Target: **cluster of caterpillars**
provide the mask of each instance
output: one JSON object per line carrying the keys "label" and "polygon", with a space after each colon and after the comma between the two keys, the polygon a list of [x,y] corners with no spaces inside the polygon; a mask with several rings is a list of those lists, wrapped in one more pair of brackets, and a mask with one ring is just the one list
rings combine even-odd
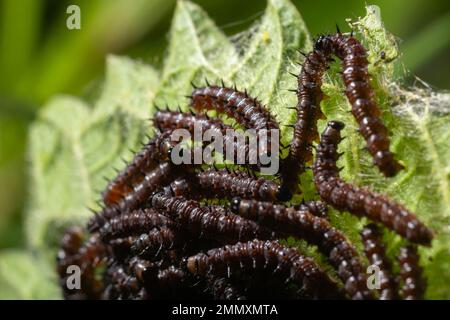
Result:
{"label": "cluster of caterpillars", "polygon": [[[322,78],[333,56],[342,60],[342,74],[347,96],[374,163],[386,177],[394,176],[402,167],[390,151],[388,133],[380,118],[370,83],[366,49],[351,35],[343,35],[338,30],[337,34],[318,37],[312,52],[306,55],[298,80],[297,120],[293,127],[293,139],[287,158],[281,160],[281,170],[278,176],[269,177],[258,174],[261,164],[245,164],[231,169],[172,163],[170,155],[176,143],[170,139],[173,130],[185,129],[193,135],[194,125],[221,133],[233,128],[217,117],[212,118],[206,113],[210,110],[233,119],[238,125],[247,129],[279,129],[279,124],[264,105],[244,92],[222,86],[195,87],[190,98],[191,113],[158,110],[153,117],[154,125],[159,131],[109,184],[103,194],[104,207],[89,220],[86,232],[80,227],[69,228],[64,236],[58,258],[58,271],[64,296],[69,299],[156,299],[160,298],[237,299],[266,298],[313,299],[422,299],[425,289],[416,245],[430,246],[433,233],[409,210],[387,197],[342,181],[336,162],[339,157],[338,148],[344,123],[330,120],[319,138],[316,122],[323,117],[320,107]],[[367,259],[363,258],[343,233],[331,225],[328,216],[328,206],[373,221],[360,233]],[[395,276],[381,240],[382,226],[404,237],[409,244],[401,249],[398,261],[399,275]],[[320,201],[308,201],[293,205],[286,202],[300,193],[299,175],[309,168],[311,161],[314,179]],[[285,245],[278,241],[289,237],[304,240],[317,249],[334,269],[334,273],[326,272],[310,257],[305,256],[296,248]],[[73,289],[66,286],[69,265],[77,265],[81,270],[81,289]],[[368,288],[368,263],[380,269],[379,289]],[[245,150],[246,161],[252,152],[245,143],[234,141],[222,144],[237,150]],[[316,151],[313,162],[313,147]]]}

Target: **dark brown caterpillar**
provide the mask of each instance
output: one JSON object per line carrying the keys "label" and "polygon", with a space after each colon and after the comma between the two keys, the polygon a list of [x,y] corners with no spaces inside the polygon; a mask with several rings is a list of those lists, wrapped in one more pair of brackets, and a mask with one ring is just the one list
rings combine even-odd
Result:
{"label": "dark brown caterpillar", "polygon": [[365,253],[368,259],[370,264],[380,268],[380,300],[389,300],[398,299],[397,286],[395,279],[392,273],[392,266],[389,260],[387,259],[384,245],[383,245],[381,237],[382,237],[380,229],[374,224],[369,224],[362,230],[361,235]]}
{"label": "dark brown caterpillar", "polygon": [[153,121],[156,127],[161,131],[180,129],[185,129],[192,133],[194,132],[194,126],[196,126],[203,131],[213,128],[218,128],[221,132],[225,132],[229,129],[233,129],[233,127],[229,125],[224,124],[222,120],[215,118],[211,118],[206,114],[202,113],[198,114],[189,113],[189,112],[184,113],[180,112],[165,110],[167,111],[158,110],[153,117]]}
{"label": "dark brown caterpillar", "polygon": [[330,121],[321,136],[321,141],[317,148],[316,160],[313,166],[314,180],[317,189],[322,199],[337,209],[342,211],[345,210],[357,216],[365,216],[376,222],[380,222],[390,229],[413,242],[425,245],[430,245],[433,236],[431,231],[412,213],[403,206],[391,200],[387,197],[383,195],[377,194],[366,189],[358,188],[348,183],[345,183],[339,176],[339,170],[336,164],[339,155],[337,151],[338,143],[342,140],[340,132],[344,127],[343,123],[336,121]]}
{"label": "dark brown caterpillar", "polygon": [[119,203],[119,207],[124,211],[129,211],[137,209],[141,205],[145,203],[149,196],[161,186],[171,182],[175,178],[181,175],[177,168],[168,162],[160,164],[154,169],[145,175],[142,181],[138,184],[134,186],[132,192],[128,193],[123,200]]}
{"label": "dark brown caterpillar", "polygon": [[217,276],[225,276],[230,277],[232,273],[241,271],[246,272],[252,272],[265,271],[272,272],[272,276],[278,276],[283,279],[288,283],[292,282],[297,285],[305,295],[311,298],[336,298],[342,296],[335,283],[316,265],[312,259],[302,256],[295,248],[288,248],[281,245],[276,241],[266,241],[254,240],[244,243],[238,243],[234,245],[228,245],[222,248],[209,250],[206,254],[202,253],[189,257],[187,261],[187,267],[190,272],[198,275],[213,274]]}
{"label": "dark brown caterpillar", "polygon": [[126,236],[128,237],[121,238],[117,238],[113,239],[108,242],[108,252],[109,256],[116,260],[120,262],[123,262],[131,252],[131,248],[133,244],[137,239],[137,236]]}
{"label": "dark brown caterpillar", "polygon": [[68,274],[67,271],[68,266],[71,265],[72,261],[76,262],[76,257],[79,259],[77,254],[83,244],[83,230],[78,227],[69,227],[65,232],[61,241],[61,248],[58,252],[57,257],[57,265],[56,270],[58,274],[60,283],[63,293],[64,299],[87,299],[88,297],[84,292],[77,290],[69,290],[66,283]]}
{"label": "dark brown caterpillar", "polygon": [[[107,257],[107,253],[105,245],[101,243],[96,235],[92,236],[88,241],[77,249],[75,247],[79,244],[80,234],[77,229],[69,229],[66,233],[63,239],[62,249],[58,252],[57,261],[57,273],[59,274],[61,286],[63,289],[64,298],[69,299],[99,299],[100,295],[104,288],[102,282],[95,275],[97,269],[106,263]],[[68,269],[72,266],[77,266],[81,272],[81,277],[80,281],[81,289],[70,289],[67,284],[68,278],[74,272]]]}
{"label": "dark brown caterpillar", "polygon": [[315,216],[308,211],[291,208],[266,202],[251,200],[242,200],[236,197],[232,202],[231,207],[232,211],[246,218],[256,221],[262,225],[271,226],[274,230],[303,239],[310,243],[318,246],[319,250],[327,256],[331,264],[335,267],[344,283],[345,289],[352,299],[372,299],[373,296],[367,287],[367,281],[366,270],[356,250],[342,233],[330,225],[327,220]]}
{"label": "dark brown caterpillar", "polygon": [[88,228],[90,232],[96,231],[109,220],[114,217],[117,216],[123,212],[129,212],[137,209],[144,204],[152,193],[159,189],[161,185],[166,185],[176,178],[183,175],[183,170],[184,166],[177,166],[173,165],[168,162],[165,162],[160,164],[150,172],[146,174],[141,182],[133,187],[133,190],[128,193],[117,205],[103,208],[103,210],[95,214],[88,223]]}
{"label": "dark brown caterpillar", "polygon": [[240,291],[236,285],[230,283],[226,278],[210,276],[207,276],[208,289],[211,293],[214,299],[221,300],[247,300],[245,296]]}
{"label": "dark brown caterpillar", "polygon": [[390,177],[396,175],[403,167],[399,162],[394,159],[394,156],[390,150],[390,143],[387,129],[380,119],[380,112],[374,100],[375,94],[370,83],[370,76],[368,72],[368,63],[366,50],[360,42],[352,36],[344,36],[339,32],[334,35],[327,35],[319,37],[315,43],[315,49],[327,55],[333,54],[339,58],[342,62],[342,76],[344,84],[346,88],[345,93],[352,107],[352,113],[359,124],[360,131],[366,141],[368,150],[374,159],[374,163],[386,177]]}
{"label": "dark brown caterpillar", "polygon": [[65,232],[61,241],[61,251],[64,256],[70,256],[76,254],[81,246],[83,245],[84,236],[84,232],[82,228],[77,226],[73,226],[73,227],[68,228]]}
{"label": "dark brown caterpillar", "polygon": [[248,129],[269,129],[277,129],[279,128],[278,124],[267,109],[256,99],[252,98],[246,93],[240,92],[234,89],[216,86],[210,86],[202,88],[195,88],[192,93],[191,98],[191,106],[197,111],[214,110],[220,113],[226,114],[230,117],[234,118],[239,123]]}
{"label": "dark brown caterpillar", "polygon": [[156,227],[165,226],[174,226],[174,222],[170,219],[152,209],[139,209],[113,218],[104,224],[99,231],[100,238],[105,242],[115,238],[120,238],[132,235],[138,235],[148,231]]}
{"label": "dark brown caterpillar", "polygon": [[284,161],[281,172],[283,182],[280,195],[282,199],[287,200],[298,191],[298,176],[304,172],[306,163],[312,159],[312,143],[318,139],[317,120],[323,118],[323,114],[320,109],[320,103],[324,95],[321,89],[323,75],[332,59],[332,54],[342,60],[342,76],[346,89],[345,93],[352,107],[352,112],[359,124],[361,133],[366,140],[368,149],[374,159],[374,163],[384,175],[390,177],[395,175],[403,167],[389,150],[390,143],[387,130],[380,118],[380,112],[374,100],[374,93],[370,83],[370,77],[368,73],[368,63],[366,50],[353,36],[347,37],[338,32],[337,34],[321,36],[316,40],[313,51],[306,55],[301,72],[298,78],[297,103],[297,120],[294,126],[293,138],[288,157]]}
{"label": "dark brown caterpillar", "polygon": [[112,264],[107,270],[105,276],[109,278],[109,285],[104,294],[102,298],[105,299],[116,299],[125,300],[136,299],[136,297],[142,288],[135,276],[128,272],[127,268],[117,264]]}
{"label": "dark brown caterpillar", "polygon": [[257,150],[250,148],[248,143],[239,139],[236,139],[231,135],[226,134],[228,130],[234,130],[233,126],[225,125],[221,119],[211,119],[205,114],[198,114],[194,115],[190,113],[184,113],[168,111],[160,111],[156,112],[153,120],[158,127],[163,130],[178,129],[187,129],[195,141],[196,137],[194,127],[198,128],[203,135],[206,130],[210,131],[212,137],[222,137],[223,152],[227,155],[233,155],[233,159],[229,159],[236,163],[242,158],[243,162],[242,164],[251,164],[252,168],[257,169],[261,166],[259,154],[263,153],[265,149]]}
{"label": "dark brown caterpillar", "polygon": [[197,201],[191,200],[187,200],[181,197],[174,197],[168,196],[163,193],[156,193],[151,200],[151,205],[157,210],[173,219],[178,223],[186,228],[190,232],[198,236],[219,241],[223,243],[235,243],[239,241],[245,241],[256,238],[261,239],[270,239],[274,237],[274,234],[265,228],[259,226],[253,222],[228,212],[221,207],[207,206],[201,206]]}
{"label": "dark brown caterpillar", "polygon": [[[253,129],[257,131],[255,133],[258,138],[258,149],[259,155],[263,154],[267,156],[272,147],[272,135],[271,130],[279,130],[279,126],[277,122],[271,115],[269,111],[256,99],[252,98],[245,92],[240,92],[234,89],[216,86],[210,86],[202,88],[195,88],[192,93],[191,98],[191,105],[194,110],[199,111],[215,110],[219,113],[226,114],[234,119],[246,129]],[[263,129],[267,130],[263,136]]]}
{"label": "dark brown caterpillar", "polygon": [[153,299],[182,298],[199,299],[206,298],[205,294],[195,291],[198,289],[189,273],[186,273],[185,271],[174,265],[166,263],[162,261],[151,262],[137,257],[133,257],[130,262],[130,267],[141,285],[145,288],[149,296]]}
{"label": "dark brown caterpillar", "polygon": [[156,283],[149,286],[152,287],[156,287],[158,291],[157,292],[157,298],[167,298],[182,297],[191,299],[195,297],[192,289],[193,285],[189,280],[189,276],[186,272],[179,268],[174,266],[169,267],[159,271],[157,275]]}
{"label": "dark brown caterpillar", "polygon": [[[97,235],[94,235],[85,243],[81,246],[75,251],[72,251],[76,248],[72,246],[70,251],[63,249],[59,251],[57,259],[58,261],[58,273],[61,275],[65,275],[67,267],[70,265],[75,265],[79,266],[81,270],[98,264],[102,263],[106,254],[106,249],[105,245],[100,242]],[[73,230],[74,229],[69,229],[64,237],[64,242],[71,238],[69,241],[78,242],[78,233]]]}
{"label": "dark brown caterpillar", "polygon": [[103,199],[106,206],[111,206],[119,203],[126,195],[132,191],[134,185],[142,181],[142,173],[147,172],[155,168],[158,164],[160,162],[168,160],[170,152],[174,144],[170,139],[171,131],[167,131],[158,135],[147,143],[143,147],[134,157],[132,161],[107,185],[106,189],[103,193]]}
{"label": "dark brown caterpillar", "polygon": [[[62,242],[58,260],[58,270],[65,297],[70,298],[94,299],[101,298],[115,299],[208,298],[234,299],[239,298],[374,298],[368,288],[366,269],[356,251],[343,234],[327,221],[327,205],[320,201],[305,202],[291,207],[272,204],[289,199],[299,191],[298,178],[312,159],[312,144],[318,139],[317,122],[323,115],[320,109],[322,77],[334,54],[343,60],[343,74],[346,93],[374,161],[386,176],[394,175],[401,167],[390,152],[387,131],[379,119],[380,114],[374,102],[368,78],[366,52],[356,40],[341,35],[338,30],[338,35],[318,38],[313,52],[308,55],[298,80],[297,122],[294,126],[294,139],[288,158],[281,162],[281,188],[273,181],[256,177],[250,170],[263,172],[263,150],[250,148],[252,142],[258,142],[259,146],[272,147],[273,132],[265,144],[259,133],[264,134],[264,129],[278,129],[278,124],[265,107],[244,92],[217,86],[195,89],[191,97],[191,108],[204,114],[158,111],[153,120],[162,133],[150,141],[108,187],[103,195],[106,206],[89,221],[90,238],[85,242],[83,232],[76,228],[68,231]],[[433,234],[401,206],[382,196],[351,186],[340,179],[336,163],[341,124],[330,123],[320,142],[314,167],[315,182],[322,198],[337,208],[379,221],[421,243],[429,243]],[[243,164],[243,171],[208,169],[193,162],[179,166],[172,162],[178,142],[170,139],[175,129],[187,129],[196,145],[207,146],[196,134],[200,128],[203,139],[207,129],[216,143],[224,144],[227,157],[233,150],[235,164]],[[403,288],[402,296],[409,299],[421,297],[425,289],[417,254],[414,247],[401,250],[400,261]],[[318,247],[320,253],[324,253],[344,284],[344,291],[308,258],[303,257],[296,249],[284,247],[275,241],[263,241],[294,236]],[[381,299],[391,298],[395,293],[395,283],[387,285],[389,266],[378,234],[371,226],[361,234],[370,263],[377,263],[383,270]],[[209,110],[234,118],[239,128],[256,129],[256,133],[245,138],[228,135],[226,131],[234,128],[218,118],[212,120],[207,114]],[[72,263],[80,266],[82,273],[82,290],[69,290],[65,286],[68,276],[65,271]],[[232,213],[227,204],[231,199],[232,211],[243,216]],[[194,151],[206,151],[197,146]]]}
{"label": "dark brown caterpillar", "polygon": [[423,299],[426,287],[426,282],[422,276],[423,270],[419,264],[419,255],[415,246],[410,246],[406,247],[401,247],[400,252],[398,259],[400,267],[400,276],[402,283],[401,294],[403,299],[410,300],[418,300]]}
{"label": "dark brown caterpillar", "polygon": [[158,227],[154,228],[147,233],[142,234],[136,241],[131,248],[132,252],[139,256],[144,257],[149,257],[150,259],[154,259],[154,257],[158,256],[161,250],[170,250],[178,244],[180,244],[183,238],[180,234],[167,227]]}
{"label": "dark brown caterpillar", "polygon": [[281,172],[282,182],[280,194],[280,199],[287,202],[294,194],[298,193],[299,175],[305,171],[305,167],[308,162],[312,161],[312,143],[318,140],[317,120],[324,117],[320,108],[320,103],[324,96],[321,90],[322,78],[331,57],[323,52],[315,49],[305,57],[300,75],[298,77],[298,87],[297,94],[298,102],[296,107],[297,113],[297,120],[293,127],[293,138],[290,147],[288,157],[282,161]]}
{"label": "dark brown caterpillar", "polygon": [[275,182],[262,178],[258,178],[251,175],[247,172],[234,170],[224,169],[217,170],[213,168],[195,174],[194,182],[196,186],[198,186],[197,192],[201,192],[205,197],[220,198],[226,198],[230,199],[237,196],[249,199],[255,199],[271,201],[276,201],[279,187]]}
{"label": "dark brown caterpillar", "polygon": [[158,280],[160,283],[161,287],[175,289],[182,286],[184,281],[185,281],[186,275],[184,271],[174,266],[170,266],[169,268],[162,270],[159,271],[157,276]]}
{"label": "dark brown caterpillar", "polygon": [[163,189],[166,195],[187,197],[198,198],[197,194],[194,192],[192,183],[188,177],[192,176],[192,174],[185,177],[187,178],[182,178],[175,180]]}
{"label": "dark brown caterpillar", "polygon": [[128,265],[131,271],[136,277],[139,282],[143,285],[147,287],[147,281],[154,281],[157,275],[158,270],[162,269],[166,267],[164,259],[156,261],[150,261],[140,258],[142,257],[133,256],[130,260]]}
{"label": "dark brown caterpillar", "polygon": [[308,211],[312,214],[316,216],[324,219],[328,219],[328,209],[327,205],[323,202],[321,201],[317,201],[312,200],[308,201],[305,201],[299,205],[294,207],[299,210],[304,211]]}

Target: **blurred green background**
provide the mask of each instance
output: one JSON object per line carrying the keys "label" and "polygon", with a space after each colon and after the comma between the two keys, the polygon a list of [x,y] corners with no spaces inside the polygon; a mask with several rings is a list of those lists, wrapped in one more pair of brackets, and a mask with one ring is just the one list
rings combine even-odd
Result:
{"label": "blurred green background", "polygon": [[[26,147],[27,128],[44,102],[56,93],[68,93],[90,100],[95,99],[102,81],[106,54],[112,53],[130,56],[158,66],[162,65],[175,0],[81,0],[77,1],[49,0],[0,0],[0,248],[20,247],[25,244],[22,227],[22,218],[27,204]],[[446,0],[366,0],[329,1],[321,0],[292,0],[303,16],[312,35],[334,31],[336,21],[345,30],[345,18],[356,18],[365,14],[365,3],[379,5],[386,28],[398,37],[405,64],[414,73],[436,88],[450,89],[450,2]],[[246,28],[262,14],[265,7],[265,0],[193,0],[201,5],[227,34],[232,35]],[[81,30],[70,30],[66,28],[67,8],[72,3],[81,7]]]}

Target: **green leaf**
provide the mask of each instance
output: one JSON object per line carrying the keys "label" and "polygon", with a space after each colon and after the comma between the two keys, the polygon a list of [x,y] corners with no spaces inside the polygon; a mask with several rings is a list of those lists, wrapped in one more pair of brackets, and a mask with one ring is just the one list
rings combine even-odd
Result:
{"label": "green leaf", "polygon": [[427,273],[429,281],[427,296],[431,298],[450,299],[450,248],[450,144],[450,94],[444,93],[432,92],[430,88],[416,88],[410,91],[405,91],[394,84],[393,91],[399,98],[394,108],[395,112],[401,117],[399,123],[404,129],[405,135],[398,140],[398,155],[406,160],[409,169],[403,177],[398,179],[396,184],[392,184],[387,187],[390,194],[397,194],[400,200],[404,201],[410,208],[419,213],[421,218],[437,232],[431,249],[422,249],[422,263],[427,266],[426,275]]}
{"label": "green leaf", "polygon": [[222,80],[229,85],[236,84],[238,88],[246,88],[251,95],[256,96],[265,103],[270,104],[271,109],[281,123],[292,122],[294,114],[292,110],[287,112],[286,106],[295,105],[295,95],[286,95],[288,89],[296,86],[296,79],[287,73],[295,70],[295,62],[299,60],[298,50],[309,51],[311,47],[311,42],[304,23],[299,13],[289,1],[279,0],[268,1],[266,11],[261,21],[257,21],[246,33],[241,36],[238,43],[232,43],[198,6],[186,1],[179,1],[173,21],[170,40],[169,55],[164,66],[161,86],[156,95],[156,102],[160,104],[179,105],[183,108],[187,109],[186,100],[182,95],[189,95],[192,90],[191,82],[198,84],[205,84],[205,78],[214,83],[218,83]]}
{"label": "green leaf", "polygon": [[32,247],[44,250],[56,248],[62,231],[67,225],[75,223],[82,224],[92,214],[87,208],[98,208],[96,202],[99,198],[100,192],[106,185],[105,177],[112,178],[115,173],[114,168],[123,166],[122,158],[129,159],[133,156],[129,149],[137,149],[150,129],[148,119],[152,109],[152,102],[157,84],[157,74],[152,67],[125,58],[109,57],[108,61],[106,82],[103,93],[93,109],[78,99],[66,96],[60,96],[53,99],[42,109],[36,122],[30,129],[30,145],[29,156],[31,160],[31,201],[26,223],[28,239]]}
{"label": "green leaf", "polygon": [[[399,53],[393,37],[383,28],[378,7],[368,6],[366,17],[352,24],[363,36],[363,42],[369,49],[370,70],[376,93],[376,98],[383,112],[383,118],[392,134],[392,146],[397,156],[405,165],[405,169],[394,178],[386,179],[373,167],[371,158],[364,149],[365,144],[363,139],[357,132],[357,124],[349,112],[350,106],[342,92],[343,86],[338,74],[332,72],[324,85],[324,91],[330,98],[321,105],[328,119],[340,119],[347,124],[344,134],[346,138],[340,147],[345,154],[341,163],[344,168],[342,175],[346,180],[362,186],[369,186],[373,189],[386,194],[404,204],[418,215],[420,219],[433,229],[436,233],[432,248],[421,248],[422,258],[421,262],[429,279],[427,298],[450,298],[450,270],[441,267],[450,263],[450,231],[448,227],[450,223],[450,94],[435,92],[419,81],[412,87],[404,87],[399,80],[394,77],[394,70],[401,61],[385,62],[381,61],[381,51],[385,52],[385,61],[390,61],[398,57]],[[359,231],[364,221],[335,212],[332,218],[333,222],[347,233],[352,241],[360,246]],[[398,237],[387,231],[388,247],[392,259],[398,252],[398,247],[405,243]],[[431,270],[440,270],[435,273]]]}
{"label": "green leaf", "polygon": [[7,299],[59,299],[61,294],[60,289],[57,285],[57,279],[51,271],[53,267],[34,257],[30,254],[24,251],[17,251],[12,250],[0,252],[0,300]]}
{"label": "green leaf", "polygon": [[[106,81],[100,98],[92,107],[77,99],[63,96],[55,98],[44,107],[30,133],[31,185],[27,229],[30,246],[53,263],[55,253],[63,228],[70,224],[83,224],[91,214],[86,207],[96,208],[96,201],[106,184],[102,177],[111,178],[115,175],[113,167],[122,168],[121,156],[129,160],[132,155],[128,148],[138,148],[138,144],[151,129],[146,119],[153,113],[152,103],[187,109],[186,95],[192,91],[191,82],[204,85],[205,77],[213,84],[224,80],[227,85],[235,84],[265,102],[281,124],[292,123],[296,115],[287,108],[296,104],[296,96],[287,90],[296,87],[296,80],[288,72],[300,72],[296,62],[300,61],[298,50],[311,51],[311,40],[301,16],[288,0],[269,0],[264,16],[247,30],[232,39],[226,37],[201,8],[187,1],[179,1],[173,18],[168,55],[160,74],[148,65],[125,58],[110,57],[107,64]],[[373,167],[371,158],[364,149],[364,141],[356,131],[358,125],[349,113],[350,107],[344,95],[338,65],[333,65],[326,75],[323,88],[328,97],[321,106],[328,119],[340,119],[348,124],[345,130],[346,139],[340,147],[345,154],[340,163],[344,166],[343,177],[348,181],[386,193],[406,205],[436,231],[436,238],[431,249],[422,249],[423,263],[430,283],[427,297],[432,298],[449,297],[450,281],[450,270],[448,227],[450,215],[449,184],[450,167],[449,128],[449,95],[419,88],[405,89],[394,75],[394,70],[399,63],[399,53],[393,36],[385,31],[377,7],[368,7],[368,16],[353,23],[353,27],[369,51],[370,68],[377,99],[383,112],[383,119],[392,133],[393,149],[407,168],[395,178],[386,179]],[[333,211],[331,217],[332,223],[345,232],[360,249],[359,231],[366,221],[347,214]],[[310,172],[301,176],[305,199],[317,198]],[[393,258],[403,241],[391,232],[386,232],[389,253]],[[303,243],[297,243],[303,251],[323,261],[315,250],[311,250]],[[283,141],[290,142],[292,133],[291,128],[282,128]],[[327,121],[320,121],[319,128],[323,128]],[[382,50],[385,55],[385,60],[380,59]]]}
{"label": "green leaf", "polygon": [[107,60],[106,81],[101,96],[95,106],[94,112],[96,116],[109,115],[118,110],[131,114],[137,118],[142,119],[146,119],[150,117],[151,113],[151,105],[157,89],[159,81],[159,75],[157,71],[150,66],[144,64],[124,57],[109,56]]}

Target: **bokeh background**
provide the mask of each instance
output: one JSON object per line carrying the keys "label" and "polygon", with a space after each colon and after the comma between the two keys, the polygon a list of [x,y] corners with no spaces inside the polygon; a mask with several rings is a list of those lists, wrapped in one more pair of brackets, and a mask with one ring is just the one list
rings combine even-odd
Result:
{"label": "bokeh background", "polygon": [[[27,129],[42,105],[54,94],[65,93],[79,96],[89,101],[95,99],[102,82],[106,54],[111,53],[130,56],[157,66],[161,66],[167,45],[169,28],[176,0],[0,0],[0,249],[25,246],[22,225],[22,220],[27,203],[26,149]],[[365,14],[365,4],[375,4],[380,7],[385,27],[398,37],[405,65],[415,74],[436,88],[450,89],[450,2],[446,0],[348,0],[344,1],[306,0],[292,0],[301,13],[312,35],[334,31],[336,22],[345,30],[345,18],[356,18]],[[246,28],[261,16],[265,7],[265,0],[193,0],[203,7],[222,29],[230,36]],[[81,30],[67,30],[66,25],[66,9],[72,3],[81,7]]]}

